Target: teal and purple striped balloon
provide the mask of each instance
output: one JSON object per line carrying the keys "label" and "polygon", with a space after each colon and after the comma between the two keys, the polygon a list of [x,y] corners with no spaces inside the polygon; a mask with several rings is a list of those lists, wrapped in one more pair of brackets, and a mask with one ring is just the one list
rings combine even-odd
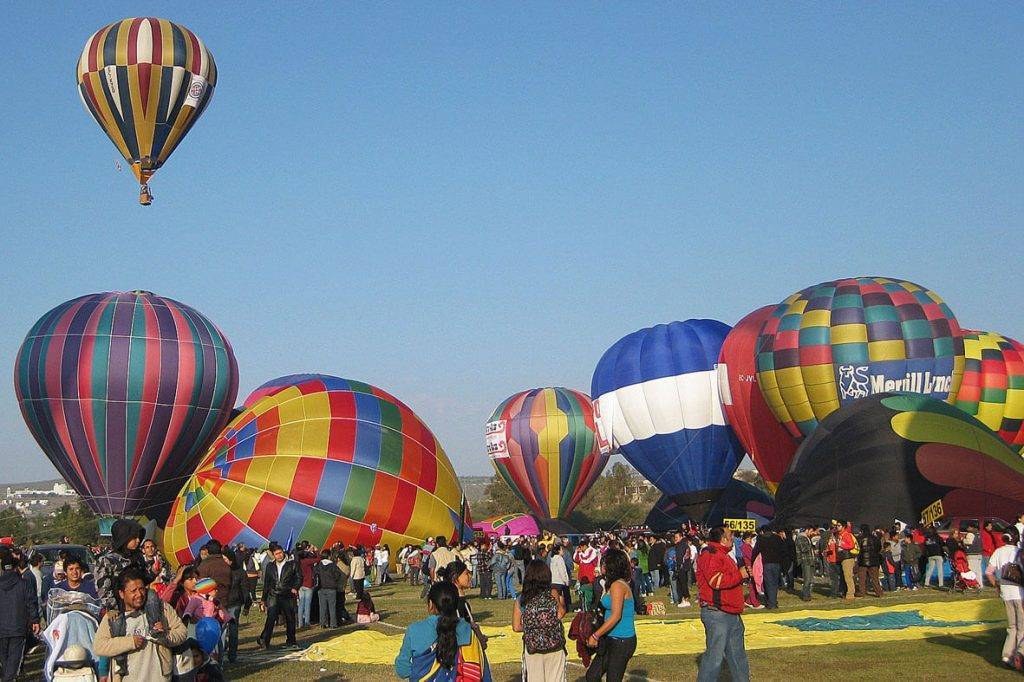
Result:
{"label": "teal and purple striped balloon", "polygon": [[51,462],[94,511],[104,515],[141,515],[160,520],[207,447],[228,421],[238,388],[237,365],[229,342],[215,325],[191,307],[146,291],[100,293],[83,296],[57,306],[37,321],[20,347],[15,370],[15,386],[22,413],[29,429]]}

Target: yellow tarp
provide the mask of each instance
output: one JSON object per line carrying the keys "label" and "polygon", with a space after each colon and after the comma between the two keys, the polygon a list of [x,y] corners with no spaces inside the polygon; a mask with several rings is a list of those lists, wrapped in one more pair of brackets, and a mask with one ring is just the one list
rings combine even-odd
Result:
{"label": "yellow tarp", "polygon": [[[1005,612],[1000,599],[984,599],[952,602],[907,603],[882,607],[868,607],[830,610],[805,610],[784,612],[748,611],[744,616],[747,649],[778,648],[851,642],[883,642],[955,635],[1005,627]],[[347,633],[313,646],[304,654],[303,659],[313,661],[334,661],[347,663],[391,665],[400,650],[402,634],[389,635],[378,631],[362,630]],[[637,620],[638,655],[698,654],[704,651],[704,630],[698,617],[684,620]],[[925,620],[953,622],[972,621],[972,625],[947,627],[927,625],[902,629],[808,631],[777,623],[807,618],[828,620],[857,616],[871,616],[902,611],[918,611]],[[481,630],[490,637],[486,654],[492,664],[521,661],[522,645],[521,636],[511,631],[511,627],[485,627]],[[569,642],[570,658],[577,659],[573,642]]]}

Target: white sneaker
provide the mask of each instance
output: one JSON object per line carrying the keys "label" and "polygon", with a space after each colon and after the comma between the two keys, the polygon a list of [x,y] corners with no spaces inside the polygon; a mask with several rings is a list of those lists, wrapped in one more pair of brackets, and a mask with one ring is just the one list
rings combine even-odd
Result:
{"label": "white sneaker", "polygon": [[684,599],[676,605],[680,608],[687,608],[691,606],[690,602]]}

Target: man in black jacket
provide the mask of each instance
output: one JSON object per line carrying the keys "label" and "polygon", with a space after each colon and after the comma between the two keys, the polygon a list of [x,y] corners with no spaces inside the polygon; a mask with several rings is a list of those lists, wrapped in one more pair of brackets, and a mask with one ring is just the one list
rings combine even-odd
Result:
{"label": "man in black jacket", "polygon": [[674,535],[675,558],[675,572],[671,579],[676,581],[676,590],[679,601],[677,605],[682,608],[686,608],[690,606],[689,578],[692,565],[690,549],[690,545],[681,531],[676,531]]}
{"label": "man in black jacket", "polygon": [[330,550],[325,549],[320,552],[320,559],[313,569],[313,576],[314,586],[318,587],[319,612],[320,616],[319,620],[321,628],[338,628],[337,603],[338,590],[342,582],[343,576],[342,571],[332,559]]}
{"label": "man in black jacket", "polygon": [[783,531],[773,532],[766,529],[758,538],[751,560],[755,561],[758,556],[762,556],[762,565],[763,585],[765,596],[765,605],[767,609],[778,609],[778,592],[783,565],[786,554],[786,544],[782,537]]}
{"label": "man in black jacket", "polygon": [[855,596],[860,597],[864,596],[869,588],[869,581],[876,597],[882,597],[882,591],[879,578],[879,569],[882,559],[882,547],[880,538],[872,532],[868,524],[863,524],[860,529],[860,535],[858,539],[860,553],[857,558],[856,575],[856,589]]}
{"label": "man in black jacket", "polygon": [[295,562],[287,558],[283,549],[276,543],[269,547],[274,561],[267,564],[264,575],[261,609],[266,611],[266,621],[262,632],[256,643],[259,648],[269,648],[274,628],[279,614],[284,616],[286,627],[286,647],[299,648],[295,638],[297,609],[296,599],[301,582],[301,576]]}
{"label": "man in black jacket", "polygon": [[651,545],[648,557],[649,570],[651,575],[653,588],[656,592],[661,586],[661,578],[666,575],[666,559],[665,557],[667,548],[665,543],[660,537],[655,539],[654,543]]}
{"label": "man in black jacket", "polygon": [[34,580],[30,581],[24,579],[18,569],[18,564],[9,548],[0,548],[0,619],[0,672],[3,682],[14,682],[19,671],[24,653],[26,642],[26,634],[30,631],[34,634],[39,634],[39,609]]}

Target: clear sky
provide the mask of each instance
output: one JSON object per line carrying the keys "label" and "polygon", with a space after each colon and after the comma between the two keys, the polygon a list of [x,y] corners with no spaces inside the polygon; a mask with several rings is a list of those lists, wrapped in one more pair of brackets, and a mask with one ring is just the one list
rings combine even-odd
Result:
{"label": "clear sky", "polygon": [[[822,280],[865,274],[909,278],[942,294],[964,325],[1024,336],[1021,304],[1024,215],[1024,69],[1021,64],[1024,5],[1017,3],[776,3],[737,10],[725,3],[331,3],[291,10],[278,3],[90,3],[19,3],[5,7],[0,58],[6,92],[0,100],[0,355],[10,374],[18,347],[32,323],[52,306],[83,293],[144,288],[193,305],[217,323],[232,342],[239,362],[242,395],[270,377],[297,372],[326,372],[377,384],[408,402],[438,435],[461,474],[491,473],[483,449],[482,426],[496,403],[516,391],[545,384],[589,389],[592,370],[605,348],[635,328],[690,317],[714,317],[732,324],[748,311]],[[119,155],[79,103],[74,66],[88,35],[110,21],[145,13],[168,17],[201,35],[218,60],[219,80],[210,108],[153,183],[155,205],[140,208],[133,177],[115,167]],[[21,420],[12,386],[0,393],[0,480],[25,480],[55,475]]]}

